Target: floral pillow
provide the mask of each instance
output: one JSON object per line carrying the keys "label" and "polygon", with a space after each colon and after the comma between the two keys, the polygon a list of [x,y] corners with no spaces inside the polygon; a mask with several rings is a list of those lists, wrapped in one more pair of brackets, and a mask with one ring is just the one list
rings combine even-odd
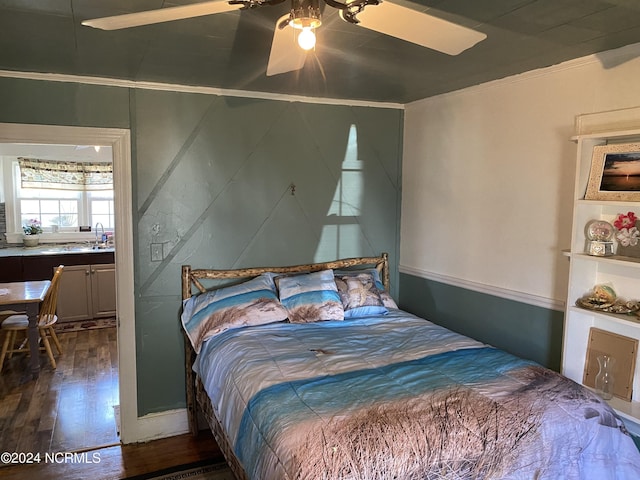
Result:
{"label": "floral pillow", "polygon": [[385,307],[394,309],[398,309],[398,306],[387,290],[385,289],[384,285],[380,279],[379,272],[375,269],[371,269],[376,283],[376,285],[379,290],[382,301]]}
{"label": "floral pillow", "polygon": [[388,309],[399,309],[396,303],[389,293],[385,288],[380,278],[380,274],[376,268],[368,268],[363,270],[356,270],[341,272],[342,273],[352,273],[356,272],[361,273],[369,273],[373,276],[375,284],[378,290],[381,299],[384,306]]}
{"label": "floral pillow", "polygon": [[286,320],[287,312],[278,299],[271,273],[266,273],[244,283],[214,290],[189,298],[183,302],[183,311],[181,317],[182,324],[195,351],[199,353],[202,343],[209,338],[231,328],[253,325],[258,325]]}
{"label": "floral pillow", "polygon": [[333,271],[329,269],[317,272],[288,276],[277,277],[276,280],[278,284],[280,300],[288,312],[288,318],[291,323],[308,323],[325,320],[344,320],[344,311],[333,276]]}
{"label": "floral pillow", "polygon": [[345,318],[351,318],[368,315],[380,315],[388,313],[387,309],[384,305],[381,298],[379,289],[376,284],[373,274],[369,271],[357,271],[351,272],[335,273],[335,280],[345,313]]}

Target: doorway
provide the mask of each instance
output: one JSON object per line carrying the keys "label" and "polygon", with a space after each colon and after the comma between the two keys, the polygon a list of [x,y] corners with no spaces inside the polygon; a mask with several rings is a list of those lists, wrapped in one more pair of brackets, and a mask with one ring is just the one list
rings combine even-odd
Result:
{"label": "doorway", "polygon": [[[115,252],[117,308],[117,315],[115,339],[117,343],[116,356],[119,367],[118,378],[120,430],[120,440],[127,444],[136,439],[135,421],[127,423],[124,419],[137,419],[135,375],[135,345],[133,279],[133,260],[130,146],[130,135],[128,130],[36,125],[0,124],[0,143],[7,143],[69,145],[100,145],[112,147],[114,176],[115,228],[117,234],[115,240]],[[104,338],[96,342],[109,343]]]}

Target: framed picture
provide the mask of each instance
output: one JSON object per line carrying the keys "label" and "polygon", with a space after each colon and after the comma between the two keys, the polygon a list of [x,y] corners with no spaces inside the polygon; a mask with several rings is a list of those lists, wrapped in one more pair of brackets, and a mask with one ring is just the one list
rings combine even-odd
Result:
{"label": "framed picture", "polygon": [[613,374],[615,378],[613,395],[627,401],[631,401],[633,388],[633,380],[635,369],[635,359],[638,346],[638,339],[627,337],[593,327],[589,331],[589,341],[587,349],[583,379],[583,385],[595,388],[595,379],[599,371],[597,356],[604,354],[613,355],[615,359]]}
{"label": "framed picture", "polygon": [[594,147],[589,178],[585,195],[585,199],[594,200],[640,201],[640,143],[628,143],[626,144],[613,144]]}

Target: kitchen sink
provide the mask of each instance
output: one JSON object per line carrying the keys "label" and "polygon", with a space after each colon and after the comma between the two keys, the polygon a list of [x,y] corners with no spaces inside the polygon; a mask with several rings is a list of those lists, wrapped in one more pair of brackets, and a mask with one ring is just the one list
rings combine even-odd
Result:
{"label": "kitchen sink", "polygon": [[84,253],[91,252],[99,250],[106,250],[113,249],[113,246],[103,243],[97,244],[72,244],[58,245],[44,246],[44,248],[40,249],[38,253],[47,254],[57,254],[69,252],[78,253]]}

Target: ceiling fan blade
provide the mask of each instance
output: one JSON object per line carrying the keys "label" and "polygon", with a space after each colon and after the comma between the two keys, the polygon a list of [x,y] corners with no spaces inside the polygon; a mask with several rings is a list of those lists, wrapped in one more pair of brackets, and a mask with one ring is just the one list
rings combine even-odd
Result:
{"label": "ceiling fan blade", "polygon": [[413,43],[451,55],[457,55],[463,51],[475,45],[486,38],[486,34],[471,29],[421,12],[394,4],[388,1],[383,1],[377,5],[369,5],[361,12],[357,14],[357,19],[361,22],[357,25]]}
{"label": "ceiling fan blade", "polygon": [[231,11],[242,8],[244,4],[236,4],[230,5],[226,0],[214,0],[188,5],[164,8],[146,11],[87,20],[82,22],[83,25],[104,30],[115,30],[159,23],[202,16]]}
{"label": "ceiling fan blade", "polygon": [[304,65],[306,58],[306,52],[297,45],[295,34],[297,33],[293,27],[286,25],[283,29],[278,26],[291,15],[287,13],[276,22],[270,55],[267,68],[266,75],[270,76],[297,70],[301,69]]}

